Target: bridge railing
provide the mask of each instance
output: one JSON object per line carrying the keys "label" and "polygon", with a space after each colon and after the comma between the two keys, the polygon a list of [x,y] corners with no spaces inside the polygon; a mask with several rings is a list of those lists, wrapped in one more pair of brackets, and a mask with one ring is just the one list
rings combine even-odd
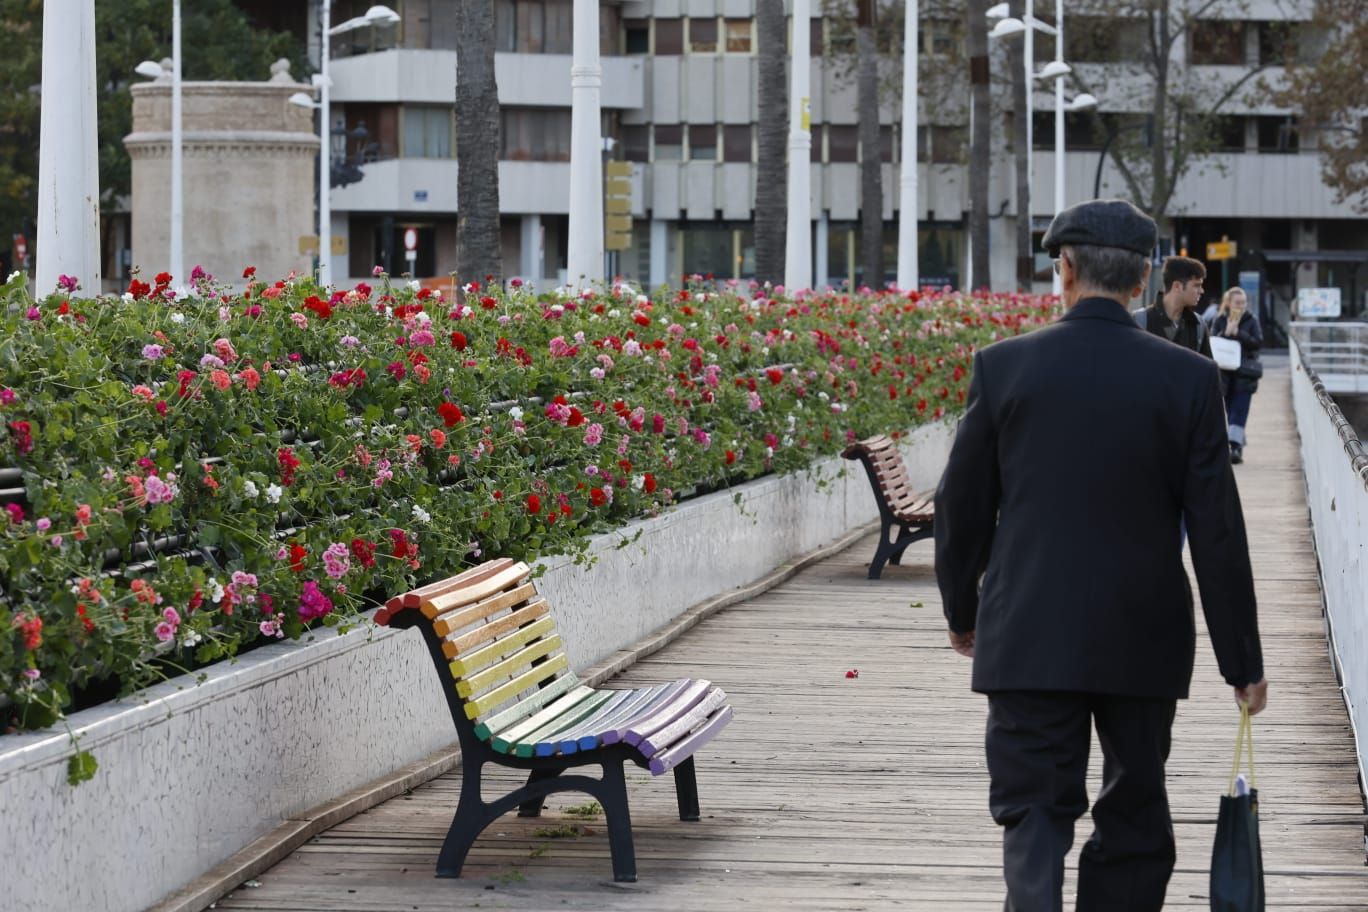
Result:
{"label": "bridge railing", "polygon": [[[1355,735],[1361,783],[1368,783],[1368,680],[1368,559],[1368,451],[1333,399],[1328,385],[1311,359],[1317,357],[1313,342],[1303,343],[1294,323],[1291,365],[1293,399],[1325,603],[1327,632],[1331,653]],[[1343,354],[1334,354],[1331,365],[1344,366]]]}
{"label": "bridge railing", "polygon": [[1368,323],[1296,321],[1290,324],[1291,334],[1300,350],[1303,363],[1315,371],[1331,394],[1368,393]]}

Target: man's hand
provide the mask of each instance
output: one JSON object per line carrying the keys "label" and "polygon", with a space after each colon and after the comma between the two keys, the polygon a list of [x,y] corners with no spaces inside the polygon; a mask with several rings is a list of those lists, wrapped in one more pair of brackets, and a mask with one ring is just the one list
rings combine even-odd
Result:
{"label": "man's hand", "polygon": [[1235,688],[1234,692],[1237,704],[1248,703],[1250,716],[1256,715],[1266,707],[1268,686],[1266,678],[1242,688]]}
{"label": "man's hand", "polygon": [[955,651],[963,656],[971,658],[974,656],[975,631],[970,631],[963,633],[957,633],[953,631],[948,632],[950,644]]}

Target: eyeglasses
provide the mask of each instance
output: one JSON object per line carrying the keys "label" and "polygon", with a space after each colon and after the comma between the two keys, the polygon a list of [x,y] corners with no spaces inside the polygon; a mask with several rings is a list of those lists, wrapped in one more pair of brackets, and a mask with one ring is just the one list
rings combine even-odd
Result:
{"label": "eyeglasses", "polygon": [[1052,261],[1053,272],[1057,275],[1061,275],[1061,263],[1068,258],[1061,254],[1060,256]]}

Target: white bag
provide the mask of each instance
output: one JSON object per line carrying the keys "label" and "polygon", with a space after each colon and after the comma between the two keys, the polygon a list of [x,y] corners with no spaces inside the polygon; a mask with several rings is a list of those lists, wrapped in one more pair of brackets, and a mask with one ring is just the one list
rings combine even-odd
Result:
{"label": "white bag", "polygon": [[1233,371],[1240,367],[1242,359],[1242,347],[1239,341],[1222,336],[1212,335],[1210,339],[1210,345],[1215,362],[1220,369]]}

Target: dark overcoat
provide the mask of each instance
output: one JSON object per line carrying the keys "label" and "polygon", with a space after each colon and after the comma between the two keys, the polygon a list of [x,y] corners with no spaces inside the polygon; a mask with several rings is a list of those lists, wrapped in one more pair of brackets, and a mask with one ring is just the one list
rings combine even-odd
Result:
{"label": "dark overcoat", "polygon": [[1181,520],[1185,521],[1205,615],[1222,676],[1236,688],[1261,680],[1263,672],[1247,537],[1232,470],[1218,371],[1213,361],[1141,330],[1118,302],[1099,297],[1082,300],[1052,326],[990,345],[976,354],[967,405],[935,500],[936,571],[951,631],[976,631],[973,686],[977,691],[1030,690],[1073,691],[1164,698],[1186,698],[1194,661],[1195,631],[1191,588],[1182,564]]}

